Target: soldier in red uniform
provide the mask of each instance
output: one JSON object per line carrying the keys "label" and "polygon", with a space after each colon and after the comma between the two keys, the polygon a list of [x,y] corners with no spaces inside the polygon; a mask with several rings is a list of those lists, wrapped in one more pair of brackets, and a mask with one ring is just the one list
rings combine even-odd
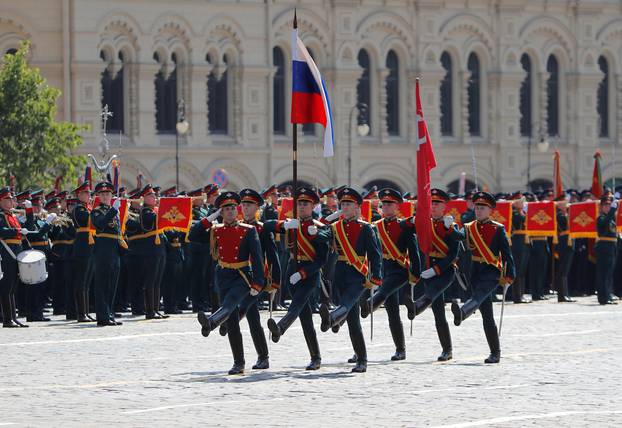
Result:
{"label": "soldier in red uniform", "polygon": [[367,366],[367,355],[365,342],[361,328],[359,312],[359,301],[366,288],[370,289],[382,285],[382,253],[376,236],[370,224],[359,219],[358,213],[363,201],[362,196],[354,189],[347,187],[338,193],[343,218],[332,224],[328,234],[330,239],[339,255],[336,266],[334,287],[339,297],[339,306],[330,313],[327,305],[323,304],[320,308],[320,314],[322,318],[321,330],[326,331],[331,328],[335,333],[339,331],[341,324],[347,320],[350,337],[356,356],[356,365],[351,371],[357,373],[366,372]]}
{"label": "soldier in red uniform", "polygon": [[478,192],[473,197],[475,209],[476,220],[465,224],[465,229],[467,245],[471,252],[472,266],[471,276],[472,296],[461,308],[456,300],[453,300],[451,309],[454,316],[454,324],[458,326],[479,308],[482,317],[484,330],[491,353],[484,363],[498,363],[500,359],[500,346],[497,328],[494,318],[491,295],[500,283],[505,284],[511,284],[515,277],[514,263],[508,239],[503,225],[493,221],[489,218],[496,203],[495,198],[487,192]]}
{"label": "soldier in red uniform", "polygon": [[[287,272],[292,292],[292,301],[285,316],[278,323],[273,319],[268,319],[268,327],[272,334],[272,341],[276,343],[296,319],[299,317],[303,332],[311,357],[311,361],[306,370],[319,370],[321,363],[321,357],[317,337],[312,318],[312,309],[309,300],[314,291],[320,287],[320,270],[326,261],[328,253],[328,244],[326,239],[322,241],[317,237],[318,231],[323,225],[312,218],[313,209],[319,202],[319,196],[315,188],[300,187],[297,191],[297,210],[299,219],[280,221],[273,220],[264,223],[265,231],[285,234],[285,242],[291,257],[289,261]],[[294,259],[294,245],[297,241],[297,255]],[[297,238],[294,240],[294,230],[297,230]]]}
{"label": "soldier in red uniform", "polygon": [[256,295],[264,289],[263,256],[257,232],[255,227],[237,221],[237,207],[240,203],[240,196],[234,192],[223,192],[215,199],[215,205],[223,219],[223,224],[212,223],[215,217],[207,217],[194,225],[191,230],[189,236],[190,240],[209,244],[212,256],[217,263],[215,273],[216,284],[219,288],[222,302],[220,308],[208,317],[202,310],[198,314],[198,320],[202,328],[201,333],[206,337],[223,323],[227,322],[228,336],[234,359],[234,364],[229,374],[243,374],[245,365],[243,344],[239,324],[239,305],[249,294]]}
{"label": "soldier in red uniform", "polygon": [[366,303],[361,305],[361,317],[365,318],[384,303],[388,318],[390,331],[397,351],[390,359],[394,361],[404,360],[406,356],[404,332],[399,310],[399,303],[400,291],[406,285],[410,283],[414,285],[418,280],[421,269],[418,244],[414,231],[408,224],[407,220],[397,220],[399,205],[403,200],[402,195],[395,189],[380,189],[379,195],[383,219],[376,221],[375,225],[382,248],[383,278],[382,285],[372,298],[367,299]]}

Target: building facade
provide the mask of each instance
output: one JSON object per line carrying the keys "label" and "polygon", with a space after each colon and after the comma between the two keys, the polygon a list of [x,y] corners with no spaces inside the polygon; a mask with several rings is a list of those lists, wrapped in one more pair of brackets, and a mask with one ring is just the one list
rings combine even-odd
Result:
{"label": "building facade", "polygon": [[[544,188],[553,178],[553,150],[561,151],[562,177],[567,188],[590,186],[594,152],[601,149],[604,180],[614,178],[616,152],[622,152],[622,0],[277,0],[19,0],[0,0],[0,53],[11,52],[24,38],[32,41],[31,63],[39,68],[50,83],[64,91],[59,103],[59,118],[89,126],[80,153],[96,153],[101,140],[101,108],[107,104],[114,114],[106,123],[111,147],[121,154],[122,183],[134,188],[136,174],[163,186],[176,184],[176,125],[181,113],[190,124],[188,134],[179,137],[179,185],[187,190],[208,183],[215,171],[226,170],[230,189],[291,181],[292,127],[289,123],[291,75],[291,22],[296,8],[300,35],[323,74],[332,102],[336,144],[334,158],[322,158],[322,127],[299,126],[299,179],[321,187],[349,182],[356,186],[391,184],[406,192],[416,187],[416,149],[415,78],[421,78],[423,106],[439,165],[432,173],[433,186],[454,188],[462,171],[469,181],[495,192],[526,188],[528,181]],[[367,136],[359,133],[361,124],[369,124]],[[622,184],[622,162],[617,163],[618,179]]]}

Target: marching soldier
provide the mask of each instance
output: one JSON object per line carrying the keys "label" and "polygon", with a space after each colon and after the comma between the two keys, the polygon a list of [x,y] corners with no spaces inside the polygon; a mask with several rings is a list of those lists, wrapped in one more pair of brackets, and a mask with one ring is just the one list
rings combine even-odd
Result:
{"label": "marching soldier", "polygon": [[22,249],[22,239],[28,230],[21,226],[18,219],[13,215],[12,210],[16,205],[16,200],[9,186],[0,189],[0,208],[1,212],[0,219],[0,246],[1,266],[3,275],[0,279],[0,304],[2,308],[3,328],[29,327],[17,320],[17,314],[15,300],[15,294],[18,281],[18,267],[16,257]]}
{"label": "marching soldier", "polygon": [[[263,223],[257,221],[257,215],[263,199],[259,193],[251,189],[242,189],[240,194],[244,223],[254,226],[257,232],[265,262],[264,270],[266,287],[264,291],[272,295],[279,289],[281,273],[280,264],[275,243],[271,233],[266,231]],[[260,321],[258,302],[261,298],[263,293],[254,296],[249,294],[242,302],[239,307],[240,319],[246,317],[248,322],[251,335],[258,357],[256,364],[251,368],[256,369],[269,369],[269,362],[268,347],[264,331]]]}
{"label": "marching soldier", "polygon": [[74,270],[73,277],[73,289],[78,322],[83,322],[96,321],[89,316],[89,290],[92,279],[93,271],[93,261],[91,257],[94,245],[93,233],[90,227],[90,216],[91,212],[90,197],[90,186],[89,181],[85,181],[72,192],[77,196],[78,202],[71,213],[76,235],[74,241],[72,253]]}
{"label": "marching soldier", "polygon": [[464,238],[463,234],[459,232],[452,216],[445,216],[446,204],[449,200],[449,194],[439,189],[431,189],[432,247],[429,256],[429,268],[421,272],[421,277],[424,282],[424,294],[414,302],[414,310],[413,317],[420,314],[431,305],[433,311],[437,333],[442,348],[442,352],[437,361],[447,361],[452,359],[452,342],[448,323],[446,319],[444,293],[452,284],[456,275],[456,264],[460,251],[460,243]]}
{"label": "marching soldier", "polygon": [[382,249],[382,267],[383,277],[382,284],[374,295],[361,305],[361,317],[366,319],[370,312],[375,310],[384,304],[388,316],[389,326],[396,350],[390,360],[397,361],[406,359],[405,340],[402,322],[400,317],[399,304],[400,292],[404,286],[410,283],[412,287],[418,280],[421,270],[418,245],[413,229],[407,224],[407,220],[397,220],[399,205],[404,201],[399,191],[387,188],[380,190],[379,195],[383,219],[374,222]]}
{"label": "marching soldier", "polygon": [[531,303],[530,300],[524,297],[527,268],[529,262],[530,248],[529,238],[525,229],[526,225],[526,216],[524,211],[525,205],[525,198],[520,191],[512,194],[511,198],[512,202],[512,229],[511,234],[512,250],[516,271],[516,278],[511,287],[513,302],[516,304]]}
{"label": "marching soldier", "polygon": [[[358,213],[363,201],[362,196],[354,189],[347,187],[338,194],[343,219],[339,220],[332,224],[329,235],[335,249],[339,255],[335,271],[335,280],[334,285],[339,296],[339,306],[330,312],[326,305],[321,305],[320,312],[322,319],[321,331],[332,329],[334,333],[338,332],[342,323],[347,320],[350,337],[356,356],[356,365],[351,371],[357,373],[367,372],[367,355],[365,342],[360,322],[359,309],[359,301],[366,288],[371,289],[382,284],[382,254],[375,234],[370,224],[359,219]],[[372,278],[367,279],[370,273]]]}
{"label": "marching soldier", "polygon": [[132,245],[132,252],[140,258],[142,267],[143,288],[145,305],[145,319],[160,319],[169,317],[159,312],[160,300],[160,288],[165,266],[166,248],[164,235],[157,229],[157,215],[155,209],[157,203],[156,194],[151,184],[147,184],[142,190],[139,196],[143,198],[143,206],[140,211],[138,220],[139,226],[138,233],[128,238]]}
{"label": "marching soldier", "polygon": [[[320,287],[320,270],[326,261],[328,253],[328,241],[318,239],[318,229],[324,225],[312,218],[313,208],[319,201],[319,196],[315,188],[299,187],[296,194],[298,219],[294,219],[282,221],[271,221],[264,223],[264,227],[267,232],[285,234],[286,245],[289,250],[290,258],[286,276],[291,285],[292,293],[292,300],[286,314],[277,323],[273,318],[269,319],[267,324],[272,336],[272,342],[278,342],[295,320],[299,318],[311,358],[306,370],[318,370],[321,365],[321,355],[312,317],[312,309],[309,300],[314,291]],[[298,256],[294,257],[294,245],[297,245],[296,252]],[[293,231],[297,229],[297,237]]]}
{"label": "marching soldier", "polygon": [[616,228],[616,213],[618,202],[611,193],[607,193],[601,197],[600,204],[600,214],[597,220],[597,228],[598,238],[595,247],[597,268],[596,269],[596,285],[598,296],[598,302],[602,305],[607,305],[618,304],[613,299],[613,276],[616,258],[617,233]]}
{"label": "marching soldier", "polygon": [[[239,306],[249,294],[257,295],[264,289],[263,257],[256,229],[252,226],[237,221],[237,207],[240,203],[239,194],[232,192],[222,192],[215,201],[217,211],[192,227],[189,240],[209,244],[211,254],[217,262],[215,273],[215,281],[218,286],[222,300],[220,308],[209,317],[202,311],[198,313],[198,320],[202,328],[202,335],[206,337],[223,323],[227,322],[228,337],[235,363],[229,373],[230,375],[243,374],[245,365],[243,344],[239,324]],[[220,224],[211,223],[221,214],[224,223]]]}
{"label": "marching soldier", "polygon": [[[189,270],[188,275],[190,286],[190,297],[192,301],[192,311],[195,313],[208,310],[207,305],[209,288],[207,283],[208,279],[207,277],[208,267],[211,263],[211,258],[209,252],[209,246],[200,242],[196,242],[191,240],[188,244],[188,258],[187,265]],[[195,225],[208,215],[208,211],[204,207],[205,201],[203,189],[199,188],[188,193],[188,196],[192,197],[192,224]]]}
{"label": "marching soldier", "polygon": [[127,245],[121,236],[121,225],[119,215],[119,209],[122,201],[118,198],[111,206],[113,188],[112,184],[104,181],[97,184],[94,191],[100,197],[100,204],[91,211],[91,220],[96,232],[96,237],[93,251],[95,299],[97,320],[97,327],[122,325],[122,322],[115,321],[113,307],[120,267],[120,256],[122,247],[127,249]]}
{"label": "marching soldier", "polygon": [[504,226],[499,223],[493,221],[489,218],[496,203],[494,197],[486,192],[477,192],[473,198],[475,209],[476,220],[465,225],[466,243],[471,252],[472,266],[471,277],[472,297],[464,303],[462,307],[454,300],[451,307],[454,318],[454,324],[458,326],[479,308],[483,322],[484,330],[491,353],[484,363],[500,363],[500,346],[497,328],[493,314],[493,308],[491,295],[499,284],[500,280],[505,284],[511,283],[515,276],[514,263]]}
{"label": "marching soldier", "polygon": [[556,199],[557,213],[557,220],[558,238],[557,249],[559,258],[555,273],[555,279],[558,302],[575,302],[569,297],[568,278],[573,259],[574,251],[574,240],[569,238],[568,211],[568,202],[564,194]]}

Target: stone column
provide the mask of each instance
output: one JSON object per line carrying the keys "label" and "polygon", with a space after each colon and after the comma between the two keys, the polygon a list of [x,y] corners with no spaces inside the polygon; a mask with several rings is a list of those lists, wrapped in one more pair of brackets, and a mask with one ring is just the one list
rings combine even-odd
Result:
{"label": "stone column", "polygon": [[151,63],[144,64],[138,64],[138,92],[139,96],[138,109],[139,145],[144,146],[154,146],[158,145],[155,114],[155,76],[161,68],[161,64]]}
{"label": "stone column", "polygon": [[213,67],[208,64],[194,64],[191,69],[190,73],[191,79],[190,84],[191,90],[189,99],[186,105],[187,110],[186,115],[190,125],[190,130],[187,138],[189,146],[202,146],[210,142],[210,137],[208,132],[207,97],[207,79]]}
{"label": "stone column", "polygon": [[469,98],[468,94],[469,82],[472,74],[467,70],[463,70],[458,73],[458,79],[460,86],[460,90],[458,91],[460,94],[460,108],[458,112],[460,120],[459,123],[461,124],[460,129],[456,131],[456,136],[460,136],[463,144],[469,144],[471,141],[469,129]]}
{"label": "stone column", "polygon": [[378,78],[379,96],[378,115],[379,119],[378,128],[378,132],[377,134],[380,139],[380,142],[384,144],[389,142],[389,137],[387,119],[388,118],[387,111],[387,105],[388,99],[386,85],[386,80],[391,71],[386,68],[381,68],[377,70]]}

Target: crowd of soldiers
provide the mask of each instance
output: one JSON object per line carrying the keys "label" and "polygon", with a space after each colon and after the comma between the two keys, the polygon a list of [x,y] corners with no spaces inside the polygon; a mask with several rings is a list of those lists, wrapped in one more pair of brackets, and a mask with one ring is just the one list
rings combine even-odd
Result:
{"label": "crowd of soldiers", "polygon": [[[606,190],[600,200],[596,239],[568,238],[568,203],[593,199],[592,193],[569,190],[555,199],[552,192],[497,194],[474,190],[463,195],[468,207],[459,220],[447,214],[446,204],[457,196],[440,189],[431,189],[430,245],[427,253],[420,250],[417,228],[423,224],[416,216],[402,217],[398,208],[405,200],[417,198],[390,188],[360,192],[348,186],[319,190],[312,187],[269,187],[261,191],[247,188],[237,192],[222,190],[214,184],[188,192],[178,192],[175,187],[165,190],[149,185],[127,192],[104,180],[93,187],[87,180],[71,192],[26,191],[16,194],[8,187],[0,189],[0,251],[3,276],[0,285],[3,327],[27,327],[26,322],[47,322],[46,310],[80,323],[96,322],[98,326],[118,326],[123,312],[156,320],[191,310],[196,313],[205,338],[215,329],[228,338],[235,362],[228,374],[244,373],[245,361],[240,322],[246,317],[258,359],[253,369],[269,369],[269,351],[259,311],[269,309],[267,325],[272,342],[280,341],[294,321],[299,318],[311,360],[306,369],[315,371],[321,367],[321,353],[312,315],[320,314],[320,331],[337,333],[346,322],[354,354],[348,361],[354,364],[353,372],[367,371],[367,350],[360,322],[383,305],[387,313],[390,331],[395,347],[394,362],[407,358],[400,304],[406,306],[410,321],[431,307],[442,352],[438,361],[452,360],[452,342],[444,304],[450,302],[454,325],[458,326],[479,308],[490,353],[485,363],[499,363],[501,352],[492,303],[507,293],[516,305],[555,296],[559,302],[573,302],[572,296],[597,295],[599,304],[615,304],[622,291],[622,236],[616,232],[616,211],[619,194]],[[556,199],[558,238],[530,237],[525,228],[525,202]],[[192,224],[188,231],[158,229],[158,199],[162,197],[192,197]],[[28,248],[45,252],[49,278],[42,284],[21,283],[15,255]],[[489,217],[498,200],[512,200],[513,210],[511,232]],[[360,219],[364,199],[369,199],[373,211],[370,223]],[[119,213],[122,198],[128,199],[129,213],[123,228]],[[282,213],[281,200],[294,196],[293,213]],[[278,321],[273,318],[273,310],[286,311]],[[96,195],[98,206],[91,206]]]}

